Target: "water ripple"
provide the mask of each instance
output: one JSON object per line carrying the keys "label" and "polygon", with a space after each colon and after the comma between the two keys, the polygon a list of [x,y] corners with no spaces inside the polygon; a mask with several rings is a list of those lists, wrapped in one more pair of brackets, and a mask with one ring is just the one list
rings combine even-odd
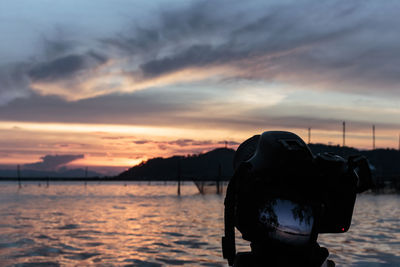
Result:
{"label": "water ripple", "polygon": [[[220,239],[223,232],[223,196],[213,195],[200,196],[195,186],[188,183],[182,186],[182,195],[177,197],[175,184],[159,184],[151,185],[134,183],[120,184],[106,184],[88,183],[86,187],[79,183],[64,183],[52,184],[48,187],[39,187],[35,184],[24,185],[16,194],[14,188],[18,185],[11,183],[0,183],[0,266],[174,266],[227,266],[221,255]],[[320,235],[319,242],[329,249],[330,257],[340,266],[400,266],[400,197],[396,195],[361,195],[358,199],[355,207],[352,225],[348,233]],[[237,250],[244,251],[249,249],[248,243],[244,241],[237,235]]]}

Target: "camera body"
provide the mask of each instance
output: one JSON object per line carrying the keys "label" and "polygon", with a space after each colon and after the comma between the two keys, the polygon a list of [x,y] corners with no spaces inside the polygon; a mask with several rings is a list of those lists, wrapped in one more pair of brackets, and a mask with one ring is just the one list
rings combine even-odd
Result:
{"label": "camera body", "polygon": [[[302,139],[293,133],[280,131],[271,131],[249,138],[239,146],[235,154],[234,161],[235,172],[228,186],[225,201],[225,236],[222,241],[224,256],[231,264],[235,255],[234,234],[234,226],[242,233],[243,239],[256,243],[274,242],[278,245],[283,243],[295,246],[294,239],[303,240],[306,235],[308,244],[315,244],[319,233],[342,233],[347,231],[351,224],[356,194],[364,191],[372,185],[371,173],[367,159],[362,156],[351,156],[347,160],[337,155],[329,153],[322,153],[314,155]],[[305,229],[302,218],[307,210],[313,211],[307,215],[312,218],[309,232],[305,233],[298,229]],[[288,210],[287,214],[276,212],[282,208]],[[286,207],[291,203],[291,209]]]}

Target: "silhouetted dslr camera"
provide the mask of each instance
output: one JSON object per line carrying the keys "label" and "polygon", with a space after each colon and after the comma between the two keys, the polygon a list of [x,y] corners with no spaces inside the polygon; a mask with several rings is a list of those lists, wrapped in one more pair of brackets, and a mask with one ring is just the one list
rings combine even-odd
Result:
{"label": "silhouetted dslr camera", "polygon": [[223,254],[231,266],[236,255],[234,230],[235,226],[241,232],[243,239],[247,240],[254,244],[268,244],[285,249],[293,249],[315,245],[319,233],[344,233],[350,228],[356,195],[370,188],[372,184],[371,173],[367,159],[362,156],[350,156],[347,160],[337,155],[329,153],[313,154],[303,140],[293,133],[280,131],[270,131],[250,138],[241,144],[235,153],[234,162],[235,172],[228,185],[225,201],[225,235],[222,240]]}

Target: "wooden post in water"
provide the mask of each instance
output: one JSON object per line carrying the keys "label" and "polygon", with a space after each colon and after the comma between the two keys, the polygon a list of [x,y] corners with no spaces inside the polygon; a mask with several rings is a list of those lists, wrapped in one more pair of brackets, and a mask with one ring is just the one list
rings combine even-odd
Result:
{"label": "wooden post in water", "polygon": [[85,170],[85,180],[84,185],[86,188],[87,184],[87,180],[88,172],[88,167],[86,167]]}
{"label": "wooden post in water", "polygon": [[20,166],[18,163],[17,167],[17,171],[18,183],[20,189],[21,187],[21,179],[20,170]]}
{"label": "wooden post in water", "polygon": [[222,192],[220,185],[221,176],[222,168],[221,163],[218,163],[218,173],[216,181],[216,189],[217,194],[221,194]]}
{"label": "wooden post in water", "polygon": [[177,174],[178,178],[177,176],[178,184],[177,193],[179,197],[181,194],[181,163],[179,159],[178,164]]}

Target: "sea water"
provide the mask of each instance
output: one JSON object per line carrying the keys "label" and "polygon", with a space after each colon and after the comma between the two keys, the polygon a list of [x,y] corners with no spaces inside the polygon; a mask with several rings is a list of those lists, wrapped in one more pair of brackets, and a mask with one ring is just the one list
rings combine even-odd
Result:
{"label": "sea water", "polygon": [[[177,196],[177,185],[172,183],[116,183],[52,182],[48,184],[41,182],[23,183],[21,187],[12,182],[1,182],[0,187],[0,266],[173,266],[177,265],[192,266],[227,266],[221,255],[220,239],[223,234],[223,195],[210,194],[200,195],[193,183],[185,182],[181,189],[181,195]],[[381,195],[363,194],[358,197],[355,208],[352,225],[348,233],[320,235],[319,240],[320,244],[328,248],[332,258],[338,266],[400,266],[400,195]],[[245,251],[249,249],[247,243],[239,239],[241,234],[237,233],[238,251]]]}

